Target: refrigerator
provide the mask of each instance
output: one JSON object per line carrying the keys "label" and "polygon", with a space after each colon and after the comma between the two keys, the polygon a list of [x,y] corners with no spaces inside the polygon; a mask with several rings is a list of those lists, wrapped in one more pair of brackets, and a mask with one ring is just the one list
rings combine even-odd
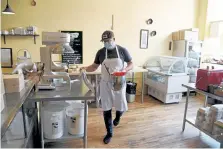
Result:
{"label": "refrigerator", "polygon": [[177,41],[173,41],[173,46],[172,55],[178,57],[186,57],[188,61],[187,62],[187,72],[190,77],[189,82],[190,83],[196,83],[197,71],[200,67],[201,55],[202,41],[195,41],[179,40],[175,40]]}

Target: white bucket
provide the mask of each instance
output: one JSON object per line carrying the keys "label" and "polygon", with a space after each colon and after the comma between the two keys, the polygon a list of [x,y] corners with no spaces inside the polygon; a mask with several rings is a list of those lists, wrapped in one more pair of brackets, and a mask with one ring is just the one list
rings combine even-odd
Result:
{"label": "white bucket", "polygon": [[79,135],[84,133],[84,103],[74,103],[66,109],[66,114],[67,124],[68,132],[73,135]]}
{"label": "white bucket", "polygon": [[44,107],[44,117],[43,115],[44,125],[43,129],[44,131],[44,137],[48,139],[56,139],[62,137],[64,132],[64,107],[60,105],[54,104],[49,104]]}

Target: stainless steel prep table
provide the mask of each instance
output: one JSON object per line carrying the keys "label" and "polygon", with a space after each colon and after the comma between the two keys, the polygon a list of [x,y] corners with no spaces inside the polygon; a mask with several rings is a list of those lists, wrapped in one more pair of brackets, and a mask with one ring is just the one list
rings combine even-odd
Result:
{"label": "stainless steel prep table", "polygon": [[[49,142],[57,142],[70,139],[75,139],[82,138],[84,143],[84,146],[86,149],[87,145],[87,101],[92,100],[94,100],[95,96],[94,93],[91,92],[84,83],[83,81],[77,80],[72,80],[71,87],[70,91],[67,87],[56,87],[56,89],[54,90],[43,90],[36,92],[29,96],[29,100],[35,102],[39,102],[40,117],[41,131],[41,141],[43,149],[44,147],[44,143]],[[43,119],[42,121],[43,115],[43,109],[42,111],[43,102],[50,101],[64,101],[67,100],[80,100],[84,101],[84,134],[79,136],[73,135],[68,134],[67,129],[65,129],[65,131],[62,137],[58,139],[48,139],[44,138],[43,133]]]}
{"label": "stainless steel prep table", "polygon": [[181,85],[186,88],[187,88],[187,95],[186,99],[184,115],[183,122],[182,131],[186,130],[185,129],[185,126],[186,122],[187,122],[201,131],[212,138],[219,142],[220,142],[220,146],[222,149],[223,145],[223,135],[219,136],[212,135],[212,134],[206,131],[201,128],[197,127],[195,124],[195,119],[191,119],[187,118],[188,101],[189,99],[189,93],[192,89],[192,91],[196,91],[198,93],[205,95],[205,98],[204,107],[208,106],[207,105],[207,101],[208,97],[210,97],[220,101],[223,101],[223,97],[218,96],[204,91],[200,90],[195,87],[195,83],[190,83],[186,85],[185,84]]}

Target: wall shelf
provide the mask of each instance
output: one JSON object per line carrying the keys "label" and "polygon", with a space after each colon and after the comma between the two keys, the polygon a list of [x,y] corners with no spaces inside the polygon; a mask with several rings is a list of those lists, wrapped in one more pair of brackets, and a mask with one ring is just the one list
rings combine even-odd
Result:
{"label": "wall shelf", "polygon": [[4,44],[6,44],[6,38],[7,36],[10,37],[33,37],[34,39],[34,44],[36,44],[36,37],[40,35],[36,34],[37,35],[2,35],[4,34],[0,35],[4,38]]}

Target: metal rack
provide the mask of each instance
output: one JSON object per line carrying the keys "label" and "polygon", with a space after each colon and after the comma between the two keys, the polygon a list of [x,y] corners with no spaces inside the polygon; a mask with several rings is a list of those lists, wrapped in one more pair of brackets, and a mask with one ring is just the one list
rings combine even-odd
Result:
{"label": "metal rack", "polygon": [[223,137],[222,135],[220,136],[213,135],[206,131],[201,128],[200,128],[195,125],[195,119],[193,119],[187,118],[188,101],[189,99],[189,92],[192,90],[197,92],[198,93],[205,95],[205,98],[204,107],[208,106],[207,105],[207,101],[208,97],[210,97],[220,101],[223,101],[223,97],[218,96],[201,90],[197,89],[196,90],[195,83],[190,83],[186,85],[185,84],[181,85],[186,88],[187,88],[187,93],[185,107],[183,122],[182,131],[186,130],[185,129],[185,126],[186,122],[190,124],[201,131],[202,132],[209,136],[220,143],[220,146],[222,149],[223,145]]}

